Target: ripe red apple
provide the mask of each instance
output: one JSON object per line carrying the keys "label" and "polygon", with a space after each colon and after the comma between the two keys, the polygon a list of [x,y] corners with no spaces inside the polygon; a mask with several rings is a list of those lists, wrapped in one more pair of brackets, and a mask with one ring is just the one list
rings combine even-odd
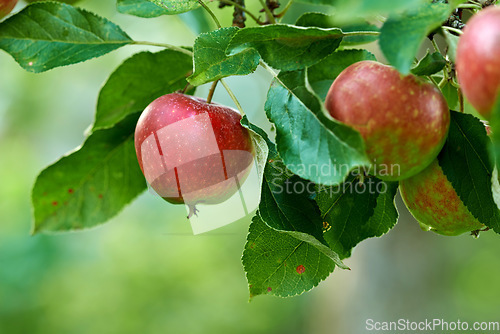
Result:
{"label": "ripe red apple", "polygon": [[[81,0],[50,0],[53,1],[61,2],[69,4],[73,4]],[[27,1],[29,3],[44,1],[47,1],[45,0],[24,0]]]}
{"label": "ripe red apple", "polygon": [[425,170],[414,176],[400,182],[400,193],[406,205],[410,212],[423,228],[443,235],[454,236],[484,228],[484,225],[479,222],[469,211],[457,194],[452,185],[444,174],[436,158]]}
{"label": "ripe red apple", "polygon": [[19,0],[0,0],[0,19],[1,19],[9,14],[14,8],[18,1]]}
{"label": "ripe red apple", "polygon": [[234,194],[249,174],[253,160],[254,150],[249,131],[240,125],[241,115],[231,108],[213,103],[208,103],[202,99],[178,93],[172,93],[160,97],[152,102],[144,111],[139,118],[135,132],[135,148],[140,167],[147,181],[156,192],[168,202],[176,204],[186,203],[190,208],[191,214],[196,213],[195,205],[199,203],[216,204],[223,202]]}
{"label": "ripe red apple", "polygon": [[436,157],[444,144],[449,127],[450,115],[446,101],[438,89],[412,75],[402,76],[395,68],[372,61],[361,61],[346,68],[335,80],[330,88],[326,98],[326,107],[332,117],[358,130],[365,141],[367,154],[373,163],[368,172],[386,180],[402,180],[418,173],[431,163]]}
{"label": "ripe red apple", "polygon": [[464,95],[475,109],[485,118],[489,119],[496,97],[500,91],[500,7],[488,7],[472,17],[467,23],[462,35],[459,39],[456,57],[456,69],[457,77]]}

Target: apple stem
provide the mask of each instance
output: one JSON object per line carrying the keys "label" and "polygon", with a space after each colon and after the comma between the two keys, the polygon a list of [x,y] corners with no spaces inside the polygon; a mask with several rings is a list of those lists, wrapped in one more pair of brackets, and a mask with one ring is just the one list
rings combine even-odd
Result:
{"label": "apple stem", "polygon": [[267,21],[268,21],[273,24],[276,24],[276,21],[274,15],[271,11],[267,5],[264,1],[265,0],[259,0],[265,12],[267,17]]}
{"label": "apple stem", "polygon": [[276,18],[282,18],[286,13],[291,6],[293,2],[293,0],[290,0],[285,7],[280,13],[276,14],[275,15]]}
{"label": "apple stem", "polygon": [[457,90],[458,94],[460,108],[460,112],[463,113],[464,113],[464,100],[462,92],[460,88]]}
{"label": "apple stem", "polygon": [[433,36],[430,40],[432,45],[436,52],[440,52],[441,54],[441,52],[438,45],[437,44]]}
{"label": "apple stem", "polygon": [[212,85],[208,94],[206,102],[210,104],[212,100],[216,87],[219,81],[220,80],[215,80],[212,84]]}
{"label": "apple stem", "polygon": [[180,52],[192,57],[193,56],[193,52],[184,48],[168,44],[151,42],[147,41],[133,41],[129,43],[135,45],[143,45],[161,47],[172,50]]}
{"label": "apple stem", "polygon": [[234,94],[230,88],[225,82],[223,79],[220,79],[221,84],[222,84],[227,92],[230,96],[242,116],[245,116],[245,113],[241,105]]}
{"label": "apple stem", "polygon": [[463,33],[463,31],[462,30],[447,26],[442,26],[442,29],[447,30],[451,32],[453,32],[459,35],[462,35]]}
{"label": "apple stem", "polygon": [[208,13],[211,16],[215,23],[218,29],[222,28],[221,24],[220,23],[214,13],[202,0],[198,0],[198,2]]}

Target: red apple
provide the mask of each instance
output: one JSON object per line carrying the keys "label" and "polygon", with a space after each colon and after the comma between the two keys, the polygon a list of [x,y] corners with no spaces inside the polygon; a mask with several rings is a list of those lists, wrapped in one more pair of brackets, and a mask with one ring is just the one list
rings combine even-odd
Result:
{"label": "red apple", "polygon": [[434,160],[444,144],[449,127],[450,115],[446,101],[438,89],[412,75],[402,76],[395,68],[372,61],[361,61],[346,68],[335,80],[330,88],[326,98],[326,107],[332,117],[356,129],[364,139],[368,156],[373,163],[368,172],[384,180],[402,180],[420,172]]}
{"label": "red apple", "polygon": [[[61,2],[69,4],[73,4],[81,0],[50,0],[53,1]],[[46,0],[25,0],[26,2],[31,3],[35,2],[48,1]]]}
{"label": "red apple", "polygon": [[9,14],[14,8],[18,1],[19,0],[0,0],[0,19],[1,19]]}
{"label": "red apple", "polygon": [[425,170],[410,178],[400,182],[400,193],[406,205],[410,212],[423,228],[443,235],[454,236],[484,228],[484,225],[479,222],[469,211],[457,194],[452,185],[444,174],[436,158]]}
{"label": "red apple", "polygon": [[172,93],[160,97],[152,102],[144,111],[139,118],[135,132],[135,148],[140,167],[147,181],[156,192],[168,202],[176,204],[186,203],[190,208],[191,214],[196,212],[195,205],[199,203],[216,204],[223,202],[234,194],[249,174],[253,160],[254,150],[249,131],[240,124],[241,116],[235,109],[209,102],[199,98],[177,93]]}
{"label": "red apple", "polygon": [[464,95],[475,109],[485,118],[489,119],[496,97],[500,91],[500,8],[496,7],[488,7],[472,17],[468,22],[458,43],[456,58],[456,69],[457,77]]}

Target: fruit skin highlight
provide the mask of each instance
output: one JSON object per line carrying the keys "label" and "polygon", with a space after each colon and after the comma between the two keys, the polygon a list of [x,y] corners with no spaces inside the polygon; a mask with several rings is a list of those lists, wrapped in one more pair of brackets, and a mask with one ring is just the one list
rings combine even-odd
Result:
{"label": "fruit skin highlight", "polygon": [[448,236],[454,236],[484,228],[485,226],[478,221],[469,211],[457,194],[453,187],[444,174],[436,158],[425,170],[414,176],[400,182],[399,190],[403,200],[412,215],[420,224],[423,230],[430,230],[436,233]]}
{"label": "fruit skin highlight", "polygon": [[360,132],[365,141],[367,154],[373,163],[369,172],[384,180],[395,181],[410,177],[421,171],[435,159],[443,146],[449,129],[450,115],[446,101],[439,90],[431,84],[427,83],[412,75],[402,76],[395,68],[373,61],[360,61],[346,68],[335,80],[330,88],[325,101],[326,107],[332,117]]}
{"label": "fruit skin highlight", "polygon": [[13,10],[16,5],[18,1],[19,0],[0,0],[0,20],[9,14]]}
{"label": "fruit skin highlight", "polygon": [[463,93],[472,106],[486,119],[490,119],[492,109],[497,95],[500,91],[500,7],[489,7],[482,10],[468,21],[458,42],[456,58],[456,69],[457,77]]}
{"label": "fruit skin highlight", "polygon": [[135,132],[135,148],[140,167],[147,181],[160,196],[170,203],[179,204],[186,203],[192,210],[191,214],[196,212],[195,205],[199,203],[210,204],[222,203],[236,192],[249,174],[253,162],[254,150],[249,131],[240,124],[241,116],[235,109],[213,103],[207,103],[203,99],[179,93],[172,93],[160,97],[152,102],[144,111],[139,118]]}

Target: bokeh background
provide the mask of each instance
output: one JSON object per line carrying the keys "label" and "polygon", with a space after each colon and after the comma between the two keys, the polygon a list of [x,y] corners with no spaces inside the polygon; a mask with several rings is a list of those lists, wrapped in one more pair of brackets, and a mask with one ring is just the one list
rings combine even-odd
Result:
{"label": "bokeh background", "polygon": [[[247,284],[240,260],[251,216],[211,233],[193,236],[183,207],[171,205],[147,192],[105,225],[76,233],[30,235],[31,222],[30,191],[37,174],[46,166],[82,143],[85,131],[92,123],[98,92],[108,76],[124,59],[141,50],[160,50],[156,48],[128,46],[98,59],[40,74],[26,73],[5,52],[0,54],[0,333],[238,333],[364,333],[367,318],[379,321],[441,319],[448,321],[500,321],[500,238],[492,232],[482,234],[477,240],[469,236],[445,237],[422,231],[397,199],[401,216],[397,226],[384,237],[363,242],[346,262],[352,271],[338,270],[316,288],[306,294],[287,299],[259,295],[249,303]],[[78,5],[108,18],[119,25],[135,39],[170,43],[177,45],[192,45],[199,27],[190,15],[142,19],[116,13],[114,1],[86,0]],[[227,79],[251,120],[267,128],[263,107],[270,76],[258,70],[254,75]],[[234,105],[220,86],[214,99],[223,104]],[[311,6],[294,6],[290,14],[291,21],[305,10],[312,10]],[[227,26],[231,19],[231,10],[217,12]],[[201,87],[197,94],[205,97],[209,88]],[[26,3],[20,1],[16,10],[20,10]]]}

